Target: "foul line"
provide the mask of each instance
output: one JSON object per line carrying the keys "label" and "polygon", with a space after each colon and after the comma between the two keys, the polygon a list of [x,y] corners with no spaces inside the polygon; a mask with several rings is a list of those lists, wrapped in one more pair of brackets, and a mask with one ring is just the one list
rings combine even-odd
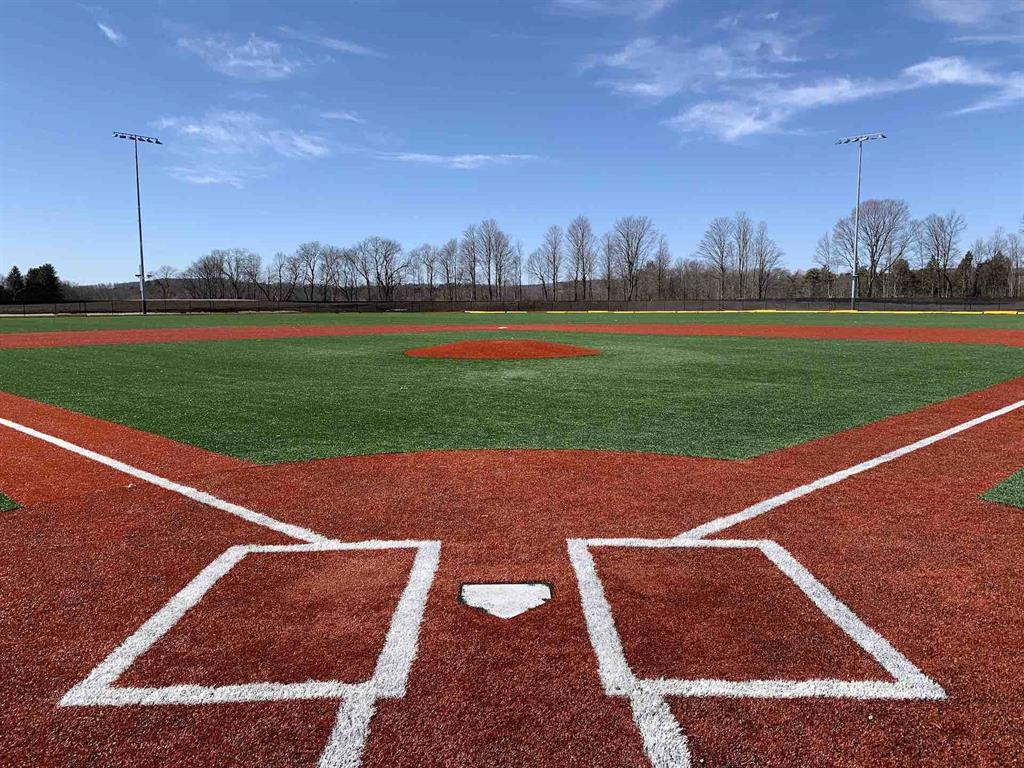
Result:
{"label": "foul line", "polygon": [[294,539],[308,543],[330,543],[334,540],[303,527],[284,522],[234,503],[226,501],[206,492],[162,477],[70,442],[1,417],[1,425],[56,446],[141,480],[186,497],[202,504],[228,513]]}
{"label": "foul line", "polygon": [[755,504],[739,512],[717,518],[677,535],[674,540],[699,539],[715,534],[752,519],[806,495],[912,453],[1018,409],[1024,407],[1024,399],[1016,402],[879,456],[826,476]]}

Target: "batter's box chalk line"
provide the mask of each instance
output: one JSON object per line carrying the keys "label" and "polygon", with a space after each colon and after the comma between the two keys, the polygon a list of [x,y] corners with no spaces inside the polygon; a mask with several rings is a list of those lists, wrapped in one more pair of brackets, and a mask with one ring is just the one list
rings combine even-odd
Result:
{"label": "batter's box chalk line", "polygon": [[[770,540],[676,538],[670,539],[571,539],[567,541],[569,556],[577,577],[588,633],[597,658],[601,683],[607,695],[629,698],[635,721],[643,738],[646,752],[654,768],[684,768],[690,765],[688,742],[665,697],[795,698],[912,699],[939,700],[946,698],[946,692],[837,598],[781,545]],[[788,679],[729,680],[711,679],[637,678],[627,661],[618,630],[590,549],[595,547],[620,548],[748,549],[758,551],[779,569],[829,619],[892,676],[890,680]]]}
{"label": "batter's box chalk line", "polygon": [[[341,699],[341,704],[332,732],[320,760],[320,768],[351,768],[359,765],[369,730],[378,699],[398,699],[404,697],[408,676],[417,652],[418,640],[427,598],[439,563],[441,543],[437,541],[370,541],[351,543],[331,541],[292,545],[235,545],[221,554],[63,697],[59,706],[192,705],[313,699]],[[417,550],[406,585],[396,607],[371,678],[355,684],[333,680],[313,680],[296,683],[260,682],[232,685],[173,685],[157,687],[117,687],[117,680],[192,609],[222,577],[248,555],[377,550],[412,549]]]}

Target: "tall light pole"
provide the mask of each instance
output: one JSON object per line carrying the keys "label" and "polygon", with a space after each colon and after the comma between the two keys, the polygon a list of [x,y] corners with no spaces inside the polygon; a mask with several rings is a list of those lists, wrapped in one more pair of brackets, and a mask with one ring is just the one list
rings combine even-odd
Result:
{"label": "tall light pole", "polygon": [[138,143],[141,142],[159,145],[163,143],[159,139],[135,134],[113,131],[113,137],[133,141],[134,149],[137,202],[138,229],[139,239],[139,255],[140,261],[138,277],[140,282],[140,295],[143,315],[147,314],[145,287],[146,279],[144,257],[140,185],[139,176]]}
{"label": "tall light pole", "polygon": [[861,191],[861,177],[863,146],[865,141],[886,139],[887,137],[883,132],[842,138],[836,140],[835,145],[856,143],[858,147],[858,163],[854,231],[854,260],[851,286],[850,309],[855,309],[856,305],[859,271],[859,254],[858,250],[859,240],[859,214]]}

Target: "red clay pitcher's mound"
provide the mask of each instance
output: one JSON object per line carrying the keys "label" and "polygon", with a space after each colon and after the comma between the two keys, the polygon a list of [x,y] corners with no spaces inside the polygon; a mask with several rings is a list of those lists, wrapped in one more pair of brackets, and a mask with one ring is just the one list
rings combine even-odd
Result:
{"label": "red clay pitcher's mound", "polygon": [[530,340],[468,340],[448,344],[407,350],[406,355],[416,357],[490,360],[508,360],[590,356],[600,354],[599,350],[567,344]]}

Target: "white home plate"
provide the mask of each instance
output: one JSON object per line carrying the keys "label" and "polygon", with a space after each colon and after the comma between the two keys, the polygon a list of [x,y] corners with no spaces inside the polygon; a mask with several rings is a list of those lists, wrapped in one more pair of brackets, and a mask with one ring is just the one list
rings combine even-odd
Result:
{"label": "white home plate", "polygon": [[499,618],[508,619],[540,606],[549,601],[552,596],[551,586],[543,583],[482,583],[480,584],[463,584],[460,591],[460,601],[472,607],[477,608]]}

